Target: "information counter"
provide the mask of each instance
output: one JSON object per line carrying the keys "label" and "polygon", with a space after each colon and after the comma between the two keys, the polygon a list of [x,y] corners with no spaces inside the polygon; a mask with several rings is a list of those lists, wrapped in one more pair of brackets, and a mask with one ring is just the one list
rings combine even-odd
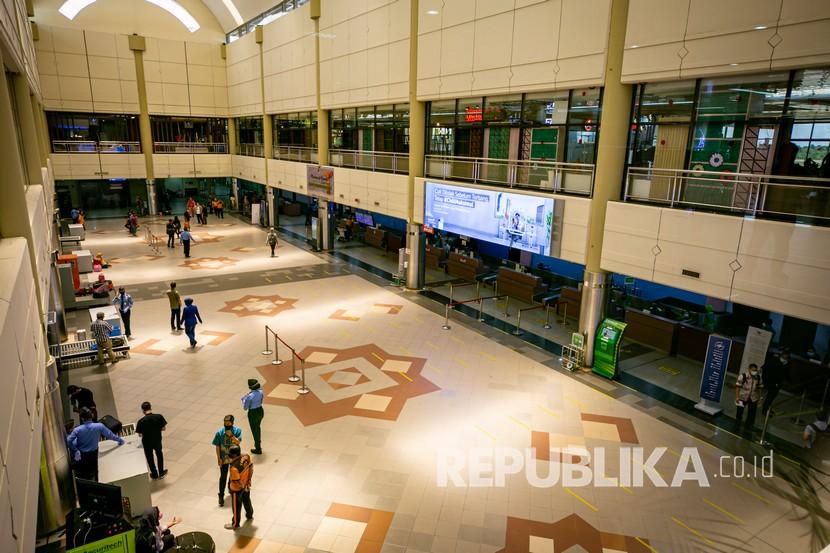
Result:
{"label": "information counter", "polygon": [[463,255],[458,253],[452,252],[449,256],[447,263],[448,273],[454,277],[463,279],[470,282],[475,282],[479,274],[485,272],[485,268],[481,260]]}
{"label": "information counter", "polygon": [[542,278],[534,275],[513,270],[505,267],[500,267],[498,273],[497,279],[498,293],[505,294],[530,304],[534,303],[534,298],[538,295],[543,293],[548,289],[547,284],[543,282]]}
{"label": "information counter", "polygon": [[125,444],[119,447],[116,442],[108,440],[100,443],[99,448],[99,482],[121,486],[122,496],[129,499],[132,515],[139,515],[151,506],[150,478],[140,437],[136,434],[124,437]]}

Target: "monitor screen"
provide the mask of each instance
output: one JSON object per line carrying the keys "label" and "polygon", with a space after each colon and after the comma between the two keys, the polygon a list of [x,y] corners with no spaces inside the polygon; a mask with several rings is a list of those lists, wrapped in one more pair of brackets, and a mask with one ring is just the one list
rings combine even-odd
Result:
{"label": "monitor screen", "polygon": [[372,216],[367,213],[356,212],[356,219],[358,223],[368,226],[374,226],[374,222]]}
{"label": "monitor screen", "polygon": [[109,484],[105,484],[83,479],[76,479],[76,485],[78,496],[79,505],[82,510],[92,511],[114,517],[122,516],[123,512],[121,487]]}
{"label": "monitor screen", "polygon": [[425,189],[424,224],[443,231],[447,231],[485,241],[548,256],[552,231],[554,199],[539,196],[457,186],[427,181]]}

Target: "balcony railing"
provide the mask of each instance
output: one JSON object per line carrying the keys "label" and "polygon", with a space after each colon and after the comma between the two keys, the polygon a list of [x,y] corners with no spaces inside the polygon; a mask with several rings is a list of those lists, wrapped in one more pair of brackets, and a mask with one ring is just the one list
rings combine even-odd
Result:
{"label": "balcony railing", "polygon": [[399,174],[409,172],[409,153],[384,152],[380,151],[364,151],[335,149],[330,151],[330,164],[334,166],[353,168],[370,171],[387,172]]}
{"label": "balcony railing", "polygon": [[227,153],[228,148],[226,143],[183,142],[154,142],[154,152],[158,153],[189,154],[187,153],[206,154]]}
{"label": "balcony railing", "polygon": [[289,146],[275,145],[273,148],[273,153],[274,159],[311,163],[318,163],[318,153],[316,147]]}
{"label": "balcony railing", "polygon": [[58,141],[52,140],[53,153],[140,153],[140,142],[120,141]]}
{"label": "balcony railing", "polygon": [[830,179],[706,171],[643,168],[631,167],[627,171],[624,199],[658,204],[681,208],[699,208],[730,212],[742,215],[795,218],[804,217],[813,218],[821,225],[830,225]]}
{"label": "balcony railing", "polygon": [[532,160],[515,160],[428,155],[425,162],[425,175],[437,178],[462,180],[477,183],[516,188],[532,189],[549,192],[591,196],[594,177],[594,164],[568,163]]}
{"label": "balcony railing", "polygon": [[248,143],[240,143],[238,146],[238,154],[243,156],[258,157],[264,157],[264,144]]}

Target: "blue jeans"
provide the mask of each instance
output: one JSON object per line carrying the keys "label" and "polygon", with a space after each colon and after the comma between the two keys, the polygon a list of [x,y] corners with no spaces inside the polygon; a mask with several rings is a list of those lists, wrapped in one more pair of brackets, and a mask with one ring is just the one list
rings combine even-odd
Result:
{"label": "blue jeans", "polygon": [[185,333],[190,341],[190,345],[192,346],[196,345],[195,330],[196,325],[194,324],[185,323]]}

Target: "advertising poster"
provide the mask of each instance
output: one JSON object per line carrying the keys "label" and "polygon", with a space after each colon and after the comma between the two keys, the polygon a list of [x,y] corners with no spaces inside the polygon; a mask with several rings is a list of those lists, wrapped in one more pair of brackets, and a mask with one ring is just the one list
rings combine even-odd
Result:
{"label": "advertising poster", "polygon": [[446,231],[547,256],[549,252],[553,220],[554,200],[535,196],[454,186],[426,181],[424,224],[435,229]]}
{"label": "advertising poster", "polygon": [[740,373],[747,372],[749,364],[754,363],[759,367],[763,367],[766,361],[767,352],[772,339],[772,332],[756,327],[749,327],[747,332],[746,339],[740,366]]}
{"label": "advertising poster", "polygon": [[68,553],[135,553],[135,530],[130,530],[127,532],[112,536],[68,550]]}
{"label": "advertising poster", "polygon": [[258,225],[260,224],[260,219],[261,207],[259,203],[252,203],[251,206],[251,224]]}
{"label": "advertising poster", "polygon": [[625,322],[618,321],[611,319],[605,319],[598,327],[595,339],[593,372],[610,379],[614,378],[616,374],[620,345],[624,331],[627,325]]}
{"label": "advertising poster", "polygon": [[708,338],[707,349],[700,386],[700,398],[712,402],[719,403],[727,370],[732,341],[728,338],[712,334]]}
{"label": "advertising poster", "polygon": [[307,189],[308,195],[330,200],[333,199],[334,188],[334,169],[331,167],[315,165],[307,165]]}

